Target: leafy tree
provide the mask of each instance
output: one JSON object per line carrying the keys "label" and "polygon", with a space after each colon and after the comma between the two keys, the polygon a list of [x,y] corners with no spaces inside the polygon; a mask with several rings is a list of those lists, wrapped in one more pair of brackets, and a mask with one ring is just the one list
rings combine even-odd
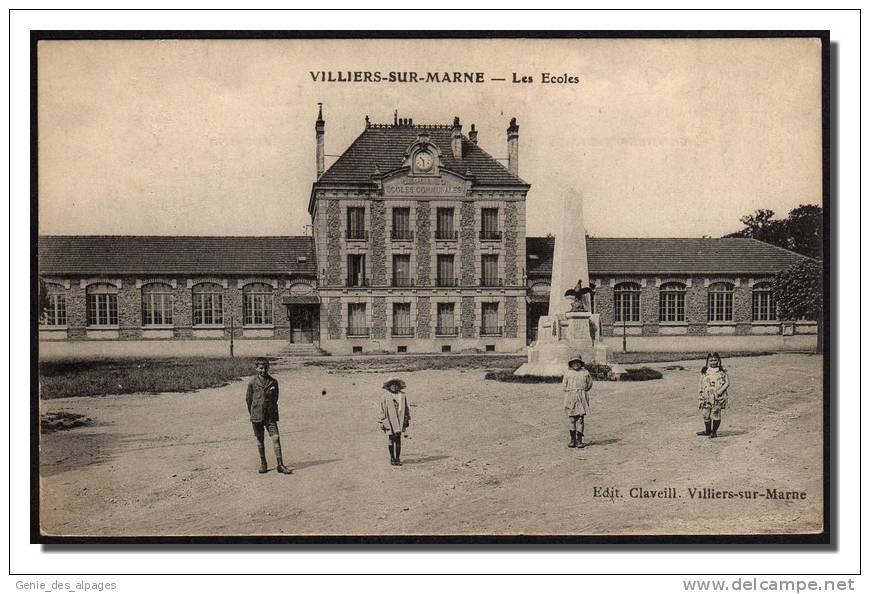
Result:
{"label": "leafy tree", "polygon": [[38,278],[37,295],[37,319],[42,320],[46,314],[49,307],[49,303],[47,286],[45,282],[42,278]]}
{"label": "leafy tree", "polygon": [[820,259],[822,255],[822,227],[823,221],[822,210],[819,206],[811,205],[802,205],[790,211],[787,218],[781,219],[774,219],[775,212],[769,209],[760,209],[751,214],[741,218],[744,228],[739,231],[726,235],[726,237],[743,237],[757,239],[801,254],[813,258]]}
{"label": "leafy tree", "polygon": [[817,338],[817,352],[821,351],[823,339],[824,303],[824,285],[822,268],[819,262],[814,260],[807,260],[780,272],[775,278],[773,284],[773,296],[779,310],[779,318],[785,320],[812,320],[817,322],[818,333]]}

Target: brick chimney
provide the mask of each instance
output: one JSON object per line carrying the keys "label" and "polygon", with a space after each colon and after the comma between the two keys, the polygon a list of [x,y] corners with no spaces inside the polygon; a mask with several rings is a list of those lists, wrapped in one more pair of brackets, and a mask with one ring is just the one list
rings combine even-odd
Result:
{"label": "brick chimney", "polygon": [[478,132],[475,128],[475,124],[472,124],[468,134],[469,139],[473,144],[477,144],[478,142]]}
{"label": "brick chimney", "polygon": [[461,131],[462,127],[458,116],[454,118],[452,130],[451,141],[452,152],[454,159],[460,160],[462,157],[462,135]]}
{"label": "brick chimney", "polygon": [[511,174],[518,177],[518,145],[519,127],[516,122],[516,117],[510,119],[509,127],[507,129],[508,161],[508,169]]}
{"label": "brick chimney", "polygon": [[315,124],[316,140],[316,179],[319,179],[323,175],[325,168],[325,156],[324,141],[325,121],[323,120],[322,109],[322,103],[318,103],[318,116]]}

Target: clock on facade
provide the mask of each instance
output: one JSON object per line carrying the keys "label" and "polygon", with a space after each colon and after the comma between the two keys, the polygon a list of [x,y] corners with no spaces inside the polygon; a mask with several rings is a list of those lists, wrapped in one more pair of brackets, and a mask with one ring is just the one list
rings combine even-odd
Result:
{"label": "clock on facade", "polygon": [[431,170],[433,166],[433,159],[432,154],[426,151],[420,151],[416,156],[414,161],[416,169],[423,172],[427,172]]}

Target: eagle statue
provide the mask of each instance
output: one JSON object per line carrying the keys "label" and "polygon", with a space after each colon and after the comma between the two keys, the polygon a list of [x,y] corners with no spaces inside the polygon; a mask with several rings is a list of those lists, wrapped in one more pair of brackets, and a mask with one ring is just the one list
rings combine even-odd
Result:
{"label": "eagle statue", "polygon": [[575,287],[566,291],[564,295],[566,297],[571,297],[573,300],[570,309],[571,312],[577,312],[588,311],[585,298],[588,294],[591,297],[594,293],[595,285],[591,281],[588,287],[583,287],[583,283],[582,279],[579,279]]}

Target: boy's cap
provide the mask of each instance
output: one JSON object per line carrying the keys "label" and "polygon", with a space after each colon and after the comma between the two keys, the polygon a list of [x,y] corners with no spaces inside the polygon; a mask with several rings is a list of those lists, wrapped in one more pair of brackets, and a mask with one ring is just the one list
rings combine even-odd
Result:
{"label": "boy's cap", "polygon": [[577,356],[570,358],[567,365],[570,365],[576,362],[579,362],[580,364],[585,366],[585,363],[581,357]]}
{"label": "boy's cap", "polygon": [[261,366],[259,365],[269,366],[270,364],[269,360],[265,358],[257,358],[255,361],[255,366]]}
{"label": "boy's cap", "polygon": [[384,389],[389,389],[390,386],[395,384],[398,385],[400,390],[404,390],[406,386],[405,382],[403,380],[396,378],[391,378],[384,383],[383,386]]}

